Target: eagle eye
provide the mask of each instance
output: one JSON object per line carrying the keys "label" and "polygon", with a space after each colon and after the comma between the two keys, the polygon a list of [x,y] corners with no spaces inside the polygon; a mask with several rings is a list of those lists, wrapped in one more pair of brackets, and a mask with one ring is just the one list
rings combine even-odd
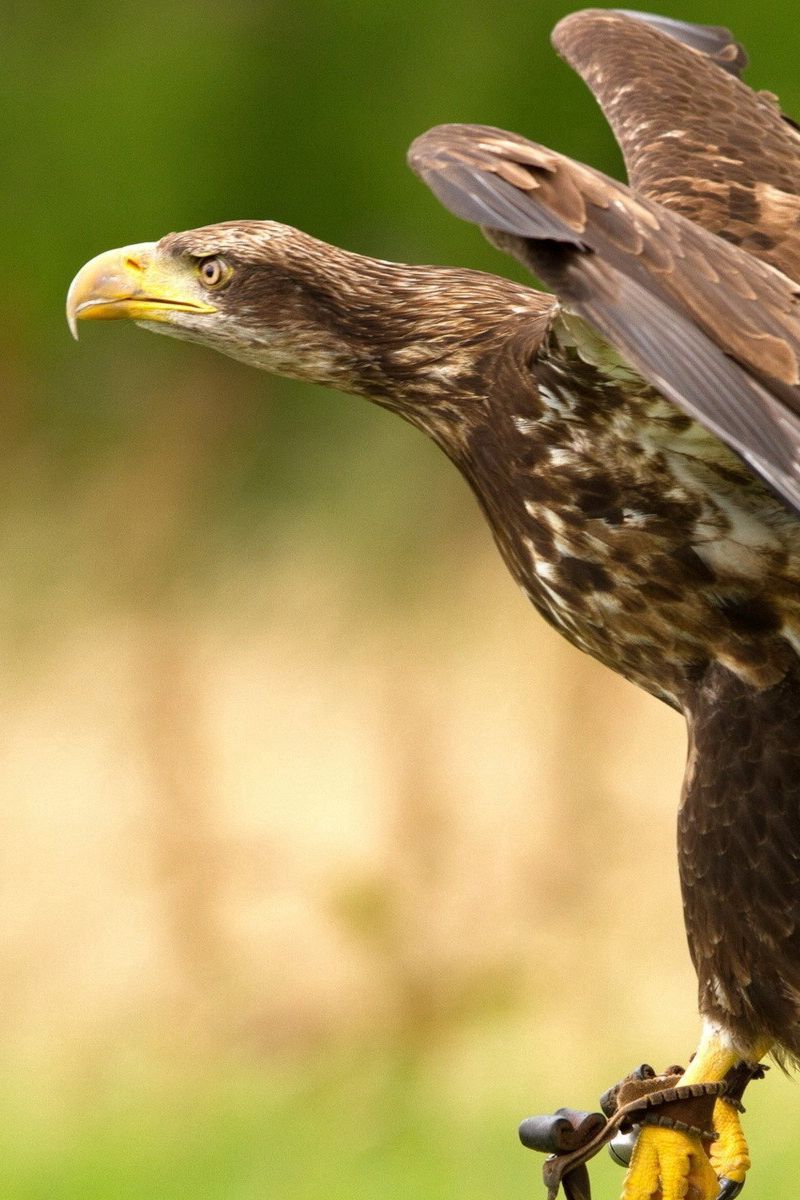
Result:
{"label": "eagle eye", "polygon": [[232,269],[222,258],[215,256],[200,259],[197,268],[198,274],[203,285],[210,289],[217,289],[225,285],[231,277]]}

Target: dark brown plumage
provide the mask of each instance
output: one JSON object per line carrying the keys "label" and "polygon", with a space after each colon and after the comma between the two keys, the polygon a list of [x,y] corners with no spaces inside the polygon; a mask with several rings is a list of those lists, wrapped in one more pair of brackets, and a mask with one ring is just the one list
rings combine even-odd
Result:
{"label": "dark brown plumage", "polygon": [[[554,289],[555,297],[476,272],[392,264],[361,258],[272,222],[230,222],[97,257],[74,280],[68,303],[69,318],[131,316],[156,330],[205,343],[260,367],[357,392],[397,412],[432,436],[470,481],[508,566],[539,611],[572,642],[687,715],[691,751],[679,821],[679,851],[687,930],[712,1049],[701,1051],[691,1069],[720,1079],[737,1055],[800,1058],[800,626],[800,136],[769,96],[752,93],[738,78],[747,58],[725,30],[591,9],[559,23],[554,44],[594,89],[618,137],[630,172],[630,188],[514,134],[476,126],[444,126],[417,139],[410,164],[454,213],[483,226],[491,240],[520,258]],[[722,1154],[719,1171],[745,1169]]]}
{"label": "dark brown plumage", "polygon": [[[640,385],[622,385],[610,405],[597,379],[570,408],[569,419],[580,419],[597,466],[573,453],[546,471],[543,509],[569,528],[570,557],[602,567],[606,580],[565,577],[563,564],[548,568],[556,605],[580,626],[574,641],[687,712],[691,737],[690,765],[679,826],[680,860],[689,943],[699,973],[701,1009],[747,1046],[765,1035],[793,1058],[800,1054],[800,639],[798,524],[742,464],[742,458],[796,511],[800,506],[800,234],[800,137],[769,96],[751,92],[732,70],[746,60],[725,31],[709,31],[710,48],[722,56],[726,68],[681,42],[694,28],[592,9],[567,18],[555,29],[554,44],[594,89],[620,141],[635,191],[517,136],[478,127],[443,127],[419,138],[409,161],[449,208],[473,221],[554,287],[563,305],[595,327],[661,393],[739,453],[730,454]],[[542,384],[564,395],[582,376],[541,357],[536,372]],[[545,455],[565,443],[541,422]],[[550,327],[549,342],[564,347],[563,314]],[[623,532],[622,511],[637,514],[635,536]],[[589,505],[583,497],[587,476],[595,491]]]}

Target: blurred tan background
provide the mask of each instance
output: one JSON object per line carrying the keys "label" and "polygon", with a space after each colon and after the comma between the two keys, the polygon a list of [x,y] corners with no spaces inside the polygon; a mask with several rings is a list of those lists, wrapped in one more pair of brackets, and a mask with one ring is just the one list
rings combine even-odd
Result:
{"label": "blurred tan background", "polygon": [[[589,96],[549,49],[547,34],[568,3],[435,3],[412,16],[400,0],[103,6],[93,0],[64,9],[48,4],[10,13],[0,94],[4,125],[6,285],[0,293],[0,396],[2,400],[0,635],[1,948],[0,1066],[6,1194],[20,1197],[513,1196],[536,1188],[539,1164],[514,1145],[517,1119],[565,1103],[591,1107],[605,1085],[645,1058],[660,1066],[689,1055],[697,1030],[693,976],[684,946],[673,828],[685,746],[681,720],[564,644],[536,616],[506,576],[465,485],[421,436],[364,403],[276,379],[132,327],[94,326],[73,346],[62,319],[65,288],[80,263],[102,249],[229,217],[275,217],[363,253],[516,271],[470,229],[443,212],[402,163],[411,137],[440,120],[478,120],[520,130],[618,174],[618,155]],[[730,23],[752,50],[751,82],[779,90],[788,112],[800,113],[790,6],[773,4],[770,23],[743,3],[671,4],[671,16]],[[752,1104],[757,1177],[777,1188],[797,1166],[798,1095],[776,1078]],[[620,1176],[602,1166],[600,1195],[614,1195]]]}

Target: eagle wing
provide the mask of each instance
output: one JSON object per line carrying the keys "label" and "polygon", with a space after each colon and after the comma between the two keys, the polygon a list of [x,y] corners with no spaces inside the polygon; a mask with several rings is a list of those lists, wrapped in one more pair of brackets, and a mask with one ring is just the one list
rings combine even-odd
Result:
{"label": "eagle wing", "polygon": [[593,91],[622,149],[631,186],[641,195],[653,199],[800,280],[800,134],[769,93],[753,91],[737,77],[748,61],[745,52],[725,28],[692,25],[663,18],[604,10],[586,10],[562,19],[553,32],[553,45]]}
{"label": "eagle wing", "polygon": [[784,274],[677,213],[590,168],[516,135],[481,126],[440,126],[417,138],[409,152],[410,165],[454,214],[483,226],[491,240],[520,259],[553,289],[563,304],[588,322],[656,388],[736,450],[789,504],[800,513],[800,287]]}

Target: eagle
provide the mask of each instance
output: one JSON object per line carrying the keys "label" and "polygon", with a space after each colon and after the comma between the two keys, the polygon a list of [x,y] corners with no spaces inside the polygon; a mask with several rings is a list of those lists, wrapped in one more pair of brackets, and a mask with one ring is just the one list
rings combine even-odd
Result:
{"label": "eagle", "polygon": [[229,221],[98,254],[78,272],[68,292],[67,315],[74,334],[78,320],[131,318],[147,329],[207,345],[256,367],[358,394],[394,412],[432,437],[470,483],[508,567],[541,615],[575,645],[685,715],[689,758],[678,813],[678,857],[688,943],[698,979],[701,1036],[682,1083],[716,1088],[712,1129],[642,1123],[624,1186],[624,1200],[709,1200],[737,1195],[750,1162],[735,1103],[720,1085],[740,1060],[753,1065],[770,1053],[788,1066],[800,1062],[800,135],[771,94],[753,91],[740,79],[748,56],[727,30],[623,11],[596,9],[569,15],[553,30],[554,47],[591,87],[623,151],[629,185],[514,134],[483,126],[447,125],[426,132],[410,147],[409,164],[444,205],[530,268],[547,292],[472,270],[397,264],[356,255],[272,221]]}

